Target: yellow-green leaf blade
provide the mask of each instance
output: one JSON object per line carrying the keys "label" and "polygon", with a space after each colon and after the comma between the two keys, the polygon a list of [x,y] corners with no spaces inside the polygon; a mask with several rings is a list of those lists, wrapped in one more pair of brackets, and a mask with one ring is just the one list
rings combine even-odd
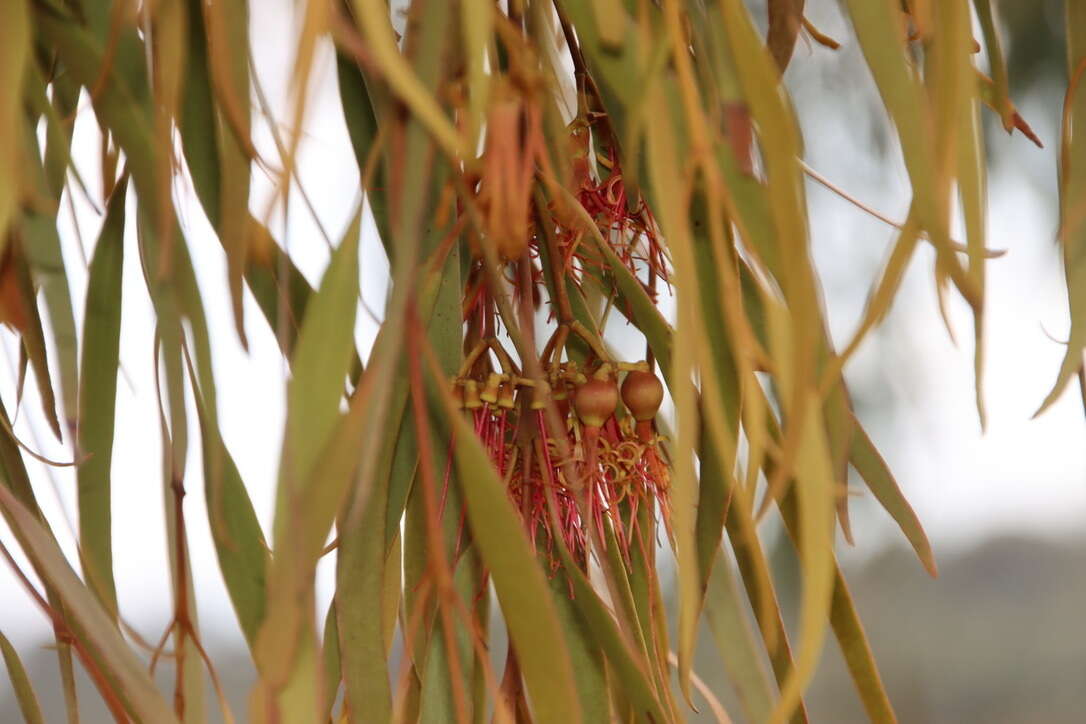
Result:
{"label": "yellow-green leaf blade", "polygon": [[84,574],[107,610],[116,612],[117,604],[112,562],[111,477],[122,302],[122,272],[124,251],[125,206],[127,183],[122,180],[115,190],[109,204],[106,218],[91,260],[85,309],[79,404],[78,447],[87,458],[77,469],[80,547],[83,555]]}

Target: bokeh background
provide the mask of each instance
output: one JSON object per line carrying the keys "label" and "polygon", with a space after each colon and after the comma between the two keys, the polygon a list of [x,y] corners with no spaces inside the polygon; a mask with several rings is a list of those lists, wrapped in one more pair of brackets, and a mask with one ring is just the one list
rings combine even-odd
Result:
{"label": "bokeh background", "polygon": [[[1057,217],[1056,152],[1066,79],[1061,0],[1000,0],[1013,98],[1046,147],[1004,133],[994,114],[986,114],[990,165],[989,246],[1008,252],[989,263],[985,384],[989,427],[982,433],[974,405],[971,317],[959,299],[949,297],[952,339],[938,313],[929,249],[919,249],[891,315],[845,370],[859,414],[894,471],[932,539],[940,569],[937,581],[927,577],[882,509],[862,494],[852,499],[856,546],[840,545],[840,556],[893,702],[902,722],[1081,723],[1086,707],[1086,545],[1086,417],[1074,387],[1039,419],[1031,418],[1055,378],[1069,321],[1055,232]],[[114,472],[114,547],[120,607],[126,622],[146,640],[156,641],[171,617],[164,523],[152,361],[153,314],[136,265],[127,262]],[[897,143],[845,19],[831,0],[808,0],[807,15],[819,29],[842,42],[837,52],[801,41],[786,77],[801,119],[809,165],[855,198],[896,220],[904,219],[910,199]],[[265,525],[270,524],[284,410],[283,367],[274,341],[249,298],[249,353],[239,347],[229,315],[211,315],[222,430]],[[359,179],[335,94],[334,54],[328,45],[320,50],[301,147],[300,178],[314,215],[296,188],[289,208],[274,210],[271,227],[312,282],[318,280],[329,255],[325,237],[336,238],[347,224]],[[846,340],[860,318],[867,294],[895,237],[895,230],[813,181],[808,184],[813,244],[835,340]],[[240,713],[253,673],[218,571],[203,511],[198,440],[193,440],[186,501],[199,617],[205,643]],[[286,134],[293,102],[288,81],[299,23],[290,0],[265,0],[252,6],[253,63],[274,120],[253,118],[262,149],[275,156],[272,129]],[[0,627],[23,654],[49,721],[64,720],[50,626],[5,566],[0,569]],[[813,722],[865,722],[833,640],[808,698]],[[39,500],[73,561],[75,502],[73,475],[28,461]],[[183,220],[208,305],[226,309],[223,254],[197,204]],[[367,309],[358,320],[358,343],[367,352],[385,299],[387,265],[371,225],[364,234],[362,284]],[[61,227],[69,269],[81,269],[102,221],[93,204],[77,193]],[[29,383],[15,424],[20,436],[54,458],[71,455],[48,434]],[[792,615],[799,582],[789,544],[777,541],[773,517],[763,523],[786,612]],[[77,121],[74,147],[92,198],[100,187],[96,130]],[[723,659],[706,637],[698,652],[697,673],[729,702]],[[9,410],[15,409],[15,337],[1,331],[0,395]],[[259,216],[267,210],[273,183],[257,171],[251,206]],[[86,722],[109,721],[91,686],[81,683]],[[6,678],[0,675],[0,722],[19,719]],[[331,591],[331,559],[318,574],[322,602]],[[71,275],[73,297],[85,295],[86,275]],[[133,238],[126,241],[128,262],[137,259]],[[706,706],[690,720],[712,721]],[[182,182],[176,191],[183,199],[193,194]],[[165,684],[171,670],[167,661],[159,672]],[[14,542],[1,522],[0,540]]]}

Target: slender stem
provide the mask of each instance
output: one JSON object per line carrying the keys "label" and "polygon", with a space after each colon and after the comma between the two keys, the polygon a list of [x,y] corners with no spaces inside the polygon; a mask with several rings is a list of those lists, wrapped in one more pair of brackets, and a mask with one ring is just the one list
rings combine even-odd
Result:
{"label": "slender stem", "polygon": [[[568,293],[564,256],[561,252],[553,228],[544,217],[541,210],[546,208],[546,200],[541,191],[537,188],[534,194],[536,223],[538,228],[543,230],[542,240],[545,245],[550,264],[553,285],[554,299],[557,309],[557,317],[560,325],[568,324],[573,321],[572,307]],[[571,198],[568,203],[579,203]]]}
{"label": "slender stem", "polygon": [[468,722],[468,705],[463,685],[461,666],[450,605],[458,596],[449,566],[439,508],[433,452],[425,400],[425,386],[420,363],[420,339],[422,332],[414,306],[410,304],[407,311],[407,339],[409,350],[410,394],[415,421],[419,460],[419,476],[421,480],[427,537],[428,568],[437,583],[437,599],[447,651],[447,662],[452,683],[452,693],[458,722]]}

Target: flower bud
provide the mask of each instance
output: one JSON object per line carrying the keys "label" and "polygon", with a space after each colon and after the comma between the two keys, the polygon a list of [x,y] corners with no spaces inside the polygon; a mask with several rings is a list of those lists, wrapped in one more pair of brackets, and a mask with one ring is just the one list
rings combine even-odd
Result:
{"label": "flower bud", "polygon": [[592,378],[577,388],[573,401],[573,406],[582,423],[586,426],[600,428],[614,412],[617,406],[619,396],[617,387],[612,381]]}
{"label": "flower bud", "polygon": [[628,373],[622,385],[621,392],[623,402],[636,421],[646,421],[654,418],[662,403],[664,395],[664,388],[659,379],[653,373],[634,370]]}

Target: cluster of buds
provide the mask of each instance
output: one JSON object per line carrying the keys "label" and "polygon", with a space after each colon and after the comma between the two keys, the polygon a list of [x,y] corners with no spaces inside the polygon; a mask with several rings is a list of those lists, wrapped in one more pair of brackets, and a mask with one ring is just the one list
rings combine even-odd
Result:
{"label": "cluster of buds", "polygon": [[[548,555],[554,571],[559,561],[554,548],[559,535],[580,565],[586,565],[590,539],[605,540],[612,534],[622,550],[627,553],[637,531],[638,512],[645,505],[658,512],[667,525],[669,476],[654,421],[664,396],[663,385],[645,362],[629,363],[598,361],[583,367],[572,361],[544,362],[543,379],[524,377],[494,338],[479,342],[467,357],[462,371],[453,384],[461,408],[470,415],[475,430],[520,514],[535,549]],[[486,370],[491,361],[490,351],[499,363],[498,369]]]}
{"label": "cluster of buds", "polygon": [[[560,540],[582,567],[597,544],[615,543],[625,553],[655,537],[657,514],[669,532],[669,468],[654,421],[665,391],[648,362],[625,363],[612,360],[596,336],[573,320],[566,285],[580,285],[590,274],[606,285],[607,262],[593,239],[601,239],[654,298],[658,279],[667,284],[669,263],[652,214],[637,192],[629,190],[615,155],[591,151],[591,138],[605,139],[607,130],[594,130],[586,113],[569,125],[570,143],[574,145],[572,176],[558,180],[547,160],[539,110],[521,83],[501,83],[492,99],[480,176],[467,178],[478,214],[468,243],[473,257],[461,309],[467,328],[466,357],[454,381],[454,392],[515,505],[536,550],[557,569],[560,559],[555,548]],[[548,263],[553,288],[547,289],[558,324],[530,374],[521,370],[498,340],[498,305],[485,270],[486,245],[504,270],[523,314],[530,315],[541,305]],[[570,334],[580,337],[589,350],[586,358],[565,347]]]}

